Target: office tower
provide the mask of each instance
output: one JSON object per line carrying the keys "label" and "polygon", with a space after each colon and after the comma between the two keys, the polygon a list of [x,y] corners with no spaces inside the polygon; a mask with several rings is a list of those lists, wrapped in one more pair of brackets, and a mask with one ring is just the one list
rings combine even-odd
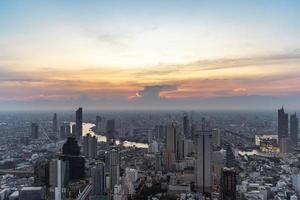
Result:
{"label": "office tower", "polygon": [[105,179],[106,179],[105,172],[105,164],[101,162],[102,163],[98,163],[97,166],[91,169],[91,180],[92,190],[91,195],[94,197],[99,197],[105,195],[105,184],[106,186]]}
{"label": "office tower", "polygon": [[160,139],[164,139],[166,135],[165,132],[166,128],[162,125],[156,125],[155,128],[155,134],[156,138]]}
{"label": "office tower", "polygon": [[296,145],[298,144],[298,119],[296,113],[290,116],[290,138],[293,144]]}
{"label": "office tower", "polygon": [[109,153],[110,153],[109,155],[110,173],[110,191],[112,192],[114,188],[114,186],[119,184],[120,169],[119,168],[119,152],[117,147],[112,147]]}
{"label": "office tower", "polygon": [[32,123],[31,126],[31,138],[34,139],[38,139],[39,137],[39,125],[36,123]]}
{"label": "office tower", "polygon": [[226,148],[226,158],[225,156],[226,161],[225,163],[226,167],[230,168],[232,167],[236,167],[236,160],[232,149],[229,143],[228,145],[227,143]]}
{"label": "office tower", "polygon": [[284,108],[282,106],[282,108],[278,110],[278,141],[281,154],[282,153],[286,153],[287,151],[287,147],[288,129],[288,114],[284,112]]}
{"label": "office tower", "polygon": [[227,168],[225,166],[222,170],[221,181],[221,199],[224,200],[236,200],[236,187],[237,183],[236,178],[236,173],[234,169],[235,168]]}
{"label": "office tower", "polygon": [[184,114],[183,119],[183,132],[185,137],[189,138],[191,137],[190,132],[190,125],[189,121],[188,116],[187,114]]}
{"label": "office tower", "polygon": [[157,153],[159,151],[159,147],[157,141],[153,140],[149,145],[148,152],[151,153]]}
{"label": "office tower", "polygon": [[186,145],[185,147],[186,143],[185,136],[183,134],[179,133],[177,135],[177,142],[176,155],[176,159],[179,160],[184,160],[185,157],[187,153],[186,150]]}
{"label": "office tower", "polygon": [[177,148],[177,124],[174,122],[170,123],[167,127],[166,136],[166,149],[171,152],[174,153],[176,152]]}
{"label": "office tower", "polygon": [[66,199],[66,189],[65,187],[67,186],[69,178],[69,176],[68,171],[69,173],[68,165],[67,163],[61,160],[52,160],[49,164],[49,177],[51,189],[50,188],[51,195],[51,199],[55,200],[59,200]]}
{"label": "office tower", "polygon": [[43,200],[47,199],[45,197],[45,189],[44,191],[43,187],[22,187],[20,191],[19,192],[19,200]]}
{"label": "office tower", "polygon": [[115,133],[115,120],[110,119],[112,120],[107,120],[106,127],[106,133],[108,136],[113,138]]}
{"label": "office tower", "polygon": [[53,137],[54,135],[56,139],[58,136],[58,123],[57,114],[55,113],[53,117],[52,123],[52,127]]}
{"label": "office tower", "polygon": [[196,139],[197,143],[196,150],[197,155],[196,156],[196,170],[195,168],[196,174],[195,172],[196,178],[196,187],[198,191],[208,195],[211,191],[211,166],[212,144],[212,135],[211,131],[206,125],[205,119],[203,120],[202,121],[202,129],[199,131],[197,131]]}
{"label": "office tower", "polygon": [[176,158],[177,146],[177,125],[175,122],[173,122],[169,124],[166,129],[166,149],[164,153],[165,169],[167,170],[171,170],[173,167],[175,163]]}
{"label": "office tower", "polygon": [[43,161],[39,161],[35,164],[34,169],[34,185],[36,186],[40,186],[42,185],[48,187],[49,185],[49,162]]}
{"label": "office tower", "polygon": [[288,137],[288,114],[284,112],[284,108],[282,106],[282,108],[278,110],[278,136],[279,138]]}
{"label": "office tower", "polygon": [[72,124],[71,129],[72,138],[73,137],[75,137],[76,133],[76,124]]}
{"label": "office tower", "polygon": [[221,143],[220,130],[218,129],[213,129],[212,132],[212,140],[213,150],[217,150],[221,149]]}
{"label": "office tower", "polygon": [[68,123],[63,124],[60,128],[60,139],[65,139],[70,136],[71,132],[70,128],[70,124]]}
{"label": "office tower", "polygon": [[197,125],[193,124],[191,126],[191,138],[192,140],[196,139],[196,126]]}
{"label": "office tower", "polygon": [[100,116],[96,116],[96,132],[101,132],[102,130],[102,118]]}
{"label": "office tower", "polygon": [[78,108],[78,110],[76,112],[76,128],[75,126],[76,130],[75,128],[76,132],[75,130],[75,136],[77,140],[81,140],[82,134],[83,129],[82,131],[83,115],[82,108]]}
{"label": "office tower", "polygon": [[162,169],[162,157],[161,153],[156,153],[155,156],[155,170],[157,171],[161,171]]}
{"label": "office tower", "polygon": [[62,155],[60,156],[60,160],[67,161],[68,161],[69,164],[70,180],[83,180],[85,177],[85,160],[83,157],[79,156],[80,152],[80,148],[75,139],[76,138],[70,137],[69,137],[66,142],[63,146],[62,151]]}
{"label": "office tower", "polygon": [[85,135],[87,136],[83,136],[83,154],[85,157],[95,159],[97,154],[97,139],[94,135],[93,137],[89,134]]}

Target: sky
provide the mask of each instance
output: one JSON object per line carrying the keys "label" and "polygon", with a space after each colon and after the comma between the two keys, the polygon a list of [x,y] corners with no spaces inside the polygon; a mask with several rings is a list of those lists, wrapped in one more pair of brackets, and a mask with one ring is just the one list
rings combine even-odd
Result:
{"label": "sky", "polygon": [[248,1],[234,0],[184,0],[180,1],[170,0],[158,1],[113,0],[109,1],[77,0],[29,0],[25,1],[9,0],[0,2],[0,109],[20,108],[65,108],[69,106],[86,106],[103,108],[142,107],[167,107],[171,105],[176,108],[187,106],[193,107],[232,108],[253,104],[252,107],[278,106],[286,104],[300,108],[296,100],[300,95],[300,0],[254,0]]}

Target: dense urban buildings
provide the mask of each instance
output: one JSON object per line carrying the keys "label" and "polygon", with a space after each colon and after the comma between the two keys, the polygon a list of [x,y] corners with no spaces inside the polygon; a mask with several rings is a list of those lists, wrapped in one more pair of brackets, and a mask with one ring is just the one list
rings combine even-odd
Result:
{"label": "dense urban buildings", "polygon": [[[246,200],[297,199],[300,194],[300,176],[298,155],[299,151],[298,143],[293,140],[298,140],[298,121],[296,113],[290,115],[290,134],[286,134],[287,113],[281,108],[278,113],[270,112],[256,114],[252,112],[221,113],[211,112],[194,112],[189,116],[179,111],[155,111],[131,112],[121,111],[112,115],[109,111],[101,112],[101,121],[97,113],[89,112],[81,113],[79,108],[75,115],[70,114],[58,113],[51,119],[53,114],[32,114],[33,118],[29,120],[26,115],[18,114],[18,123],[14,120],[7,120],[4,115],[0,115],[1,130],[16,136],[4,135],[0,148],[2,157],[0,164],[2,176],[2,183],[0,196],[3,200],[10,199],[42,199],[49,200],[88,199],[92,200],[105,199],[121,200],[126,199],[148,200],[165,199],[202,200],[206,199],[217,200],[233,200],[237,199]],[[55,128],[54,123],[60,126],[59,136],[54,141],[51,137]],[[77,122],[82,124],[82,136],[77,140]],[[103,129],[103,124],[107,125],[107,129]],[[5,147],[12,151],[4,151]],[[85,121],[77,120],[84,117]],[[185,134],[187,129],[189,133]]]}

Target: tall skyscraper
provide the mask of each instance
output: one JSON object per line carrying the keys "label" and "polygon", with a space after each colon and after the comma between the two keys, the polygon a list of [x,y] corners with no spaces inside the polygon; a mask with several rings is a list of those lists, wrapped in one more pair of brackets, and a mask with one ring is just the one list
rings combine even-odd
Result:
{"label": "tall skyscraper", "polygon": [[221,141],[220,130],[218,129],[213,129],[212,132],[212,141],[213,149],[215,150],[219,150],[221,147]]}
{"label": "tall skyscraper", "polygon": [[32,123],[31,126],[31,138],[34,139],[38,139],[39,137],[39,125],[36,123]]}
{"label": "tall skyscraper", "polygon": [[56,139],[58,136],[58,123],[57,114],[55,113],[53,117],[52,124],[52,129],[53,135]]}
{"label": "tall skyscraper", "polygon": [[97,166],[91,169],[91,177],[92,191],[91,195],[94,197],[100,197],[104,195],[105,195],[105,184],[106,186],[105,179],[106,179],[105,174],[105,164],[101,162],[102,163],[98,163]]}
{"label": "tall skyscraper", "polygon": [[281,154],[282,153],[287,153],[287,149],[288,133],[288,114],[284,112],[284,108],[282,106],[282,108],[278,110],[278,141]]}
{"label": "tall skyscraper", "polygon": [[83,113],[82,108],[78,108],[78,110],[76,112],[76,132],[75,130],[76,135],[77,136],[75,136],[77,140],[80,140],[82,136],[82,130],[83,132],[82,128],[83,118]]}
{"label": "tall skyscraper", "polygon": [[59,138],[61,139],[65,139],[70,136],[71,132],[70,128],[70,124],[68,123],[63,124],[60,128],[60,134]]}
{"label": "tall skyscraper", "polygon": [[176,152],[176,159],[179,160],[184,160],[184,159],[186,155],[187,154],[185,144],[186,146],[185,137],[182,133],[178,133],[180,134],[177,134],[177,143],[176,147],[177,145]]}
{"label": "tall skyscraper", "polygon": [[284,108],[282,106],[282,108],[278,110],[278,136],[279,138],[288,137],[288,114],[284,112]]}
{"label": "tall skyscraper", "polygon": [[89,134],[85,135],[87,136],[83,136],[83,153],[85,157],[95,159],[97,155],[97,139],[94,135],[93,137]]}
{"label": "tall skyscraper", "polygon": [[52,160],[49,164],[49,180],[51,188],[50,193],[51,191],[51,199],[56,200],[60,200],[65,199],[66,194],[66,190],[65,186],[66,186],[69,180],[69,176],[68,171],[69,173],[68,165],[67,163],[61,160]]}
{"label": "tall skyscraper", "polygon": [[187,114],[184,114],[183,119],[183,131],[184,135],[186,138],[190,138],[191,137],[190,132],[190,125],[189,121],[188,116]]}
{"label": "tall skyscraper", "polygon": [[115,120],[111,119],[112,120],[107,120],[106,125],[106,132],[108,136],[113,138],[115,133]]}
{"label": "tall skyscraper", "polygon": [[290,118],[290,138],[293,144],[296,145],[297,145],[298,141],[298,119],[296,113],[295,113],[291,115]]}
{"label": "tall skyscraper", "polygon": [[177,124],[174,122],[172,122],[167,126],[166,131],[166,148],[164,153],[164,157],[165,169],[170,171],[175,163],[177,150],[177,142],[178,138],[177,137],[177,133],[178,129],[177,128]]}
{"label": "tall skyscraper", "polygon": [[96,132],[101,132],[102,130],[102,118],[100,116],[96,116]]}
{"label": "tall skyscraper", "polygon": [[113,194],[114,186],[118,184],[119,184],[120,169],[119,168],[119,151],[117,147],[111,147],[110,153],[109,155],[110,173],[110,190]]}
{"label": "tall skyscraper", "polygon": [[70,173],[70,180],[83,180],[85,177],[85,159],[79,155],[80,153],[80,148],[77,142],[74,137],[69,137],[66,142],[63,146],[62,151],[62,155],[60,156],[60,160],[67,161],[68,161],[69,165]]}
{"label": "tall skyscraper", "polygon": [[196,160],[196,170],[195,168],[196,186],[197,190],[205,194],[209,194],[211,191],[212,182],[211,180],[212,178],[211,169],[212,143],[212,134],[210,129],[205,125],[206,123],[205,119],[201,121],[203,122],[201,130],[197,132],[196,138],[196,151],[197,155]]}
{"label": "tall skyscraper", "polygon": [[236,187],[237,183],[236,178],[236,173],[234,169],[235,168],[227,168],[225,166],[222,170],[221,181],[221,199],[224,200],[236,200]]}

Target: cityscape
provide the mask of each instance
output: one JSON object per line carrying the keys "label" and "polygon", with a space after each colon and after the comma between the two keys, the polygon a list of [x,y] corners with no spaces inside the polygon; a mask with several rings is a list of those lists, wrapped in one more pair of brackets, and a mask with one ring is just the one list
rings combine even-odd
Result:
{"label": "cityscape", "polygon": [[231,199],[295,199],[299,197],[300,188],[298,119],[296,113],[287,114],[283,107],[276,112],[245,112],[157,111],[142,111],[136,112],[120,111],[97,113],[93,111],[84,112],[83,108],[79,108],[74,112],[63,112],[55,113],[39,112],[1,113],[0,117],[1,137],[1,161],[0,165],[1,181],[1,199],[19,200],[62,199],[112,199],[116,200],[131,199],[220,199],[224,200]]}
{"label": "cityscape", "polygon": [[300,200],[300,136],[299,132],[300,96],[300,0],[88,0],[0,0],[0,200]]}

